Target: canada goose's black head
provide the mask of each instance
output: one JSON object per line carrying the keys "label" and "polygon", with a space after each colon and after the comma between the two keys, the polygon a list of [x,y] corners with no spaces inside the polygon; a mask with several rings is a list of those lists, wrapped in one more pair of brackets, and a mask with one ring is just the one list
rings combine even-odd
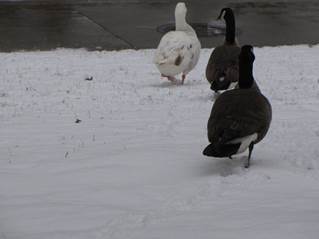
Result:
{"label": "canada goose's black head", "polygon": [[221,19],[223,17],[225,21],[234,19],[234,14],[232,9],[230,8],[223,8],[220,12],[220,14],[218,18],[219,19]]}
{"label": "canada goose's black head", "polygon": [[239,88],[250,88],[252,87],[254,82],[253,73],[253,63],[255,59],[255,56],[253,52],[253,47],[250,45],[244,45],[241,49],[241,51],[239,55],[239,84],[238,82]]}
{"label": "canada goose's black head", "polygon": [[220,13],[218,20],[222,18],[223,17],[226,23],[226,43],[230,44],[234,44],[235,42],[235,19],[233,11],[231,8],[223,8]]}

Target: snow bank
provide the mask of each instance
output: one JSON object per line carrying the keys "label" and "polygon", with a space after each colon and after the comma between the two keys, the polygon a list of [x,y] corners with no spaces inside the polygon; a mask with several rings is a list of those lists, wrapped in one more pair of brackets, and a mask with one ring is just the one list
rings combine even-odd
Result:
{"label": "snow bank", "polygon": [[[75,238],[146,238],[281,238],[317,238],[319,215],[319,145],[319,79],[318,68],[319,46],[286,46],[270,48],[255,48],[256,59],[254,67],[254,73],[260,87],[273,105],[273,120],[268,136],[254,149],[251,170],[243,169],[243,155],[233,160],[205,158],[201,153],[207,143],[206,125],[213,102],[213,95],[204,76],[205,67],[211,50],[203,49],[198,67],[189,74],[184,86],[172,85],[159,77],[157,70],[152,64],[153,50],[109,52],[88,52],[84,50],[60,50],[45,52],[0,53],[0,121],[0,238],[12,239]],[[91,82],[85,79],[93,76]]]}

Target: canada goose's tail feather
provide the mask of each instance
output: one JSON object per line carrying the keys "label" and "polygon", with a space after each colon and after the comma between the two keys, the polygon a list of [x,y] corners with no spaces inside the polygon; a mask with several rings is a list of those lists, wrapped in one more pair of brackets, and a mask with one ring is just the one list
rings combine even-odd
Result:
{"label": "canada goose's tail feather", "polygon": [[213,157],[230,157],[235,154],[236,154],[240,146],[240,143],[236,144],[210,144],[204,149],[203,154],[203,155]]}
{"label": "canada goose's tail feather", "polygon": [[214,64],[216,65],[210,66],[208,65],[206,69],[206,76],[207,80],[211,83],[211,89],[215,91],[226,90],[230,87],[231,83],[238,82],[238,66],[234,65],[227,65],[229,66],[220,65]]}
{"label": "canada goose's tail feather", "polygon": [[215,91],[216,92],[220,90],[224,90],[228,89],[231,83],[228,79],[225,79],[225,76],[222,76],[218,79],[214,79],[216,80],[212,81],[211,86],[211,90]]}

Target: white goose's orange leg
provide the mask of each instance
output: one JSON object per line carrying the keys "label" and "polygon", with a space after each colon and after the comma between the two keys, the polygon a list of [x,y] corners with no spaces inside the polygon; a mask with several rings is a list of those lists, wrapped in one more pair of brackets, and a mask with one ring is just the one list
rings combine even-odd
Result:
{"label": "white goose's orange leg", "polygon": [[174,83],[178,82],[177,81],[177,79],[173,76],[168,76],[161,74],[161,76],[166,78],[170,81]]}

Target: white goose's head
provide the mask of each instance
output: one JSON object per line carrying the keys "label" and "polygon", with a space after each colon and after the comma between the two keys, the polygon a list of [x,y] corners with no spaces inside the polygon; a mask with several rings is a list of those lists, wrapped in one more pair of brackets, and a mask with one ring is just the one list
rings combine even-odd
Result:
{"label": "white goose's head", "polygon": [[176,21],[177,19],[179,20],[183,20],[181,19],[185,20],[186,16],[187,10],[186,6],[184,2],[181,2],[177,3],[175,10],[175,15]]}
{"label": "white goose's head", "polygon": [[178,2],[175,9],[175,16],[176,30],[179,31],[185,31],[193,33],[195,36],[196,34],[193,28],[188,24],[187,24],[186,20],[186,16],[187,10],[186,6],[184,2]]}

